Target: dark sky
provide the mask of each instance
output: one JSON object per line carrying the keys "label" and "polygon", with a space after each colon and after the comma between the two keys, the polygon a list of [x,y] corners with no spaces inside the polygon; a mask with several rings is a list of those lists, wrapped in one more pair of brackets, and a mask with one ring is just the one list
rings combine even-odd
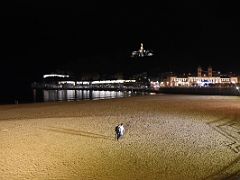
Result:
{"label": "dark sky", "polygon": [[[237,4],[224,1],[210,1],[206,3],[191,1],[167,1],[154,3],[149,1],[130,3],[122,3],[118,1],[110,3],[90,0],[73,3],[67,1],[54,3],[47,2],[19,1],[2,4],[1,15],[1,75],[9,74],[3,78],[3,82],[16,81],[20,84],[38,80],[45,73],[52,72],[58,69],[77,72],[86,71],[105,73],[109,72],[132,71],[139,69],[149,71],[153,69],[162,72],[168,71],[187,72],[195,72],[197,65],[207,66],[211,64],[214,70],[239,72],[240,66],[239,44],[240,40],[240,15]],[[142,41],[146,49],[152,49],[156,55],[150,58],[136,59],[130,59],[131,51],[138,49]]]}

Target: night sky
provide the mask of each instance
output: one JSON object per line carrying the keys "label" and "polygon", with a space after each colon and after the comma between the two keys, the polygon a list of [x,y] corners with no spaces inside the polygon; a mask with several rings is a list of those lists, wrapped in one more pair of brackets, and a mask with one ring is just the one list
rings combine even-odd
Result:
{"label": "night sky", "polygon": [[[121,1],[106,2],[94,1],[79,1],[78,3],[64,2],[51,3],[24,1],[19,1],[3,4],[1,12],[1,82],[7,85],[3,90],[13,93],[16,91],[8,91],[14,86],[22,89],[34,81],[39,81],[44,73],[54,72],[58,70],[72,71],[76,74],[80,72],[93,72],[104,73],[150,71],[164,72],[168,71],[181,72],[195,72],[198,65],[205,67],[211,65],[213,69],[225,72],[231,71],[240,73],[240,25],[240,15],[237,4],[221,1],[213,1],[206,3],[198,3],[194,1],[167,1],[155,3],[149,1],[130,3],[121,3]],[[141,41],[145,48],[153,50],[155,55],[151,57],[136,59],[130,58],[131,52],[139,49]]]}

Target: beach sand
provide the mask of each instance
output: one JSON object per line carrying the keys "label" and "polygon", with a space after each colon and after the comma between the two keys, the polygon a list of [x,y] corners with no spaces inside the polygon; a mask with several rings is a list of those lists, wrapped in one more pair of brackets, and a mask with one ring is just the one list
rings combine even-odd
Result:
{"label": "beach sand", "polygon": [[[161,95],[157,95],[107,100],[68,102],[4,105],[0,105],[0,179],[6,180],[15,179],[90,179],[107,179],[111,180],[118,179],[191,179],[234,179],[240,176],[240,98],[232,96],[203,96],[181,95]],[[122,122],[126,129],[126,135],[116,142],[114,131],[115,126]]]}

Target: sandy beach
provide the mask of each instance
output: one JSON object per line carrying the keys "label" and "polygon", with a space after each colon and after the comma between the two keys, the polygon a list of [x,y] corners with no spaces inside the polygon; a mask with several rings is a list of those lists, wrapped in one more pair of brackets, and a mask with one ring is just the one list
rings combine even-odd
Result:
{"label": "sandy beach", "polygon": [[[6,180],[17,179],[57,179],[105,179],[109,180],[120,179],[140,180],[152,179],[235,179],[240,178],[240,97],[234,96],[204,96],[182,95],[160,95],[154,95],[107,100],[68,102],[4,105],[0,105],[0,179]],[[126,129],[126,135],[116,142],[114,131],[115,126],[122,122]]]}

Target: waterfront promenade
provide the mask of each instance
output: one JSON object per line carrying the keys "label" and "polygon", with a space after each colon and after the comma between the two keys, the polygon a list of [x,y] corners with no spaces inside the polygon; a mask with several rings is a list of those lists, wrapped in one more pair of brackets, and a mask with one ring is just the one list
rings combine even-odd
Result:
{"label": "waterfront promenade", "polygon": [[110,84],[98,85],[64,85],[44,84],[33,84],[32,87],[33,89],[50,90],[90,90],[103,91],[125,91],[146,92],[162,93],[171,94],[185,94],[206,95],[228,95],[239,96],[240,92],[239,87],[235,86],[227,87],[165,87],[155,88],[150,86],[139,84],[130,85],[126,86],[122,84],[116,84],[108,85]]}

